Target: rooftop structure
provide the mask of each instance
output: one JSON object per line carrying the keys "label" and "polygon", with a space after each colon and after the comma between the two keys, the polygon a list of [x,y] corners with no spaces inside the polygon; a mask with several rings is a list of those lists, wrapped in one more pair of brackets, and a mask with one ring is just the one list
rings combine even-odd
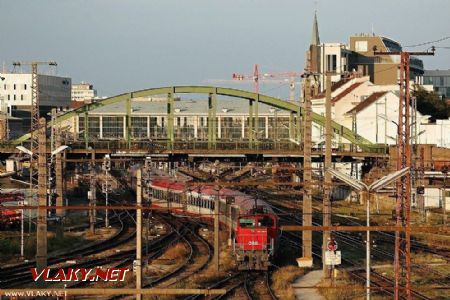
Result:
{"label": "rooftop structure", "polygon": [[97,92],[94,88],[92,84],[84,82],[80,82],[82,83],[72,85],[71,96],[72,101],[78,101],[86,103],[91,103],[96,96],[97,96]]}
{"label": "rooftop structure", "polygon": [[[355,35],[350,37],[349,49],[354,53],[349,63],[349,67],[356,70],[356,71],[365,76],[370,76],[370,79],[373,83],[381,85],[392,84],[396,84],[398,80],[398,75],[397,68],[400,63],[399,57],[395,55],[378,56],[374,54],[375,51],[382,52],[397,52],[402,51],[402,46],[397,42],[389,38],[383,36],[362,34],[360,35]],[[411,56],[410,63],[411,80],[415,80],[417,77],[421,77],[424,72],[422,60]]]}
{"label": "rooftop structure", "polygon": [[432,85],[434,91],[445,98],[450,98],[450,69],[448,70],[425,70],[424,74],[423,83],[426,85]]}
{"label": "rooftop structure", "polygon": [[[317,16],[315,13],[312,28],[311,43],[307,55],[306,69],[317,75],[317,79],[318,93],[322,92],[326,89],[325,82],[325,76],[328,72],[332,73],[332,84],[336,83],[343,77],[351,76],[352,73],[356,73],[360,76],[368,76],[373,83],[379,85],[393,85],[398,83],[398,67],[400,63],[398,55],[374,55],[374,50],[381,52],[397,52],[402,50],[401,44],[385,36],[363,34],[350,36],[348,45],[341,43],[320,43]],[[424,72],[423,61],[415,57],[410,57],[411,80],[421,83]]]}

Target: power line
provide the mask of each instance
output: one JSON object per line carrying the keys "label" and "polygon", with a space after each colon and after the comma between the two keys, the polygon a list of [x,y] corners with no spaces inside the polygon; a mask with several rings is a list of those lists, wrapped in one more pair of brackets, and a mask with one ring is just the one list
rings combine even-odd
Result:
{"label": "power line", "polygon": [[446,36],[444,37],[443,37],[439,39],[432,41],[425,42],[417,44],[403,46],[403,47],[408,48],[417,47],[439,42],[450,39],[450,36]]}

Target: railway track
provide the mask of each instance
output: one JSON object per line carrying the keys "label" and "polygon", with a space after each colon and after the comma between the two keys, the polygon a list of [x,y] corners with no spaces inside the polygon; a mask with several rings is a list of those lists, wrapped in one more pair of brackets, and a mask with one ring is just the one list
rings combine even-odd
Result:
{"label": "railway track", "polygon": [[[172,239],[168,239],[163,242],[159,241],[155,244],[159,247],[151,247],[149,255],[146,259],[149,260],[155,259],[161,256],[167,248],[179,241],[183,241],[189,249],[188,254],[184,262],[173,270],[148,282],[143,284],[143,288],[157,287],[162,288],[166,288],[176,284],[203,270],[208,264],[212,258],[212,248],[210,244],[199,235],[198,236],[197,229],[201,226],[197,223],[189,220],[184,220],[176,218],[163,217],[163,220],[171,227]],[[131,258],[120,263],[121,266],[129,266],[135,254],[131,254]],[[122,299],[131,299],[131,297],[121,296],[108,297],[109,300]],[[206,257],[200,253],[207,253]]]}
{"label": "railway track", "polygon": [[[373,270],[371,270],[371,284],[379,288],[381,291],[390,296],[392,296],[394,281],[380,274]],[[280,214],[280,218],[284,218],[287,222],[302,224],[298,217],[293,215],[274,205],[272,205],[275,210],[283,213]],[[294,235],[290,232],[284,232],[284,238],[288,240],[292,246],[296,246],[300,250],[300,241],[299,236]],[[365,269],[349,270],[348,273],[355,279],[362,282],[366,281],[365,273]],[[350,241],[345,241],[349,246],[358,247],[365,246],[365,243],[361,244],[363,240],[353,239],[348,240]],[[313,255],[321,258],[321,253],[322,249],[320,245],[313,244]],[[416,291],[412,290],[412,293],[415,299],[432,299]],[[354,267],[355,265],[353,262],[346,258],[342,258],[343,265],[349,267]],[[340,233],[336,233],[338,237],[342,240],[349,239],[346,234]],[[313,222],[313,225],[320,225],[319,223]]]}
{"label": "railway track", "polygon": [[[126,214],[122,214],[119,218],[120,228],[118,232],[111,237],[101,242],[93,244],[66,252],[58,256],[48,257],[47,264],[49,267],[70,260],[84,259],[86,256],[102,252],[126,243],[133,239],[136,231],[130,228],[128,217]],[[0,269],[0,288],[13,287],[19,284],[29,283],[32,282],[32,277],[30,272],[30,268],[34,268],[37,264],[34,260],[29,262],[6,267]],[[122,255],[116,255],[119,257]]]}
{"label": "railway track", "polygon": [[[102,265],[113,262],[113,267],[119,268],[120,267],[129,267],[131,266],[136,254],[136,249],[131,249],[125,251],[102,258],[88,262],[89,266],[79,265],[76,267],[94,267]],[[179,238],[178,234],[172,229],[170,232],[162,236],[157,239],[151,241],[148,246],[148,255],[144,258],[148,260],[154,259],[160,256],[165,250],[170,245],[177,241]],[[80,287],[86,285],[88,282],[77,282],[69,286],[71,288]],[[118,299],[121,297],[112,297],[111,299]],[[142,248],[143,252],[145,249],[145,245]]]}
{"label": "railway track", "polygon": [[190,251],[189,256],[186,260],[182,267],[174,273],[170,274],[169,278],[166,277],[164,281],[157,285],[159,287],[169,287],[190,277],[198,273],[204,269],[208,265],[212,258],[212,253],[213,249],[211,245],[202,237],[197,233],[200,227],[201,226],[196,223],[187,222],[187,226],[184,227],[188,230],[182,238],[184,242],[188,245]]}
{"label": "railway track", "polygon": [[247,295],[248,299],[255,300],[276,300],[278,299],[273,292],[270,285],[270,273],[268,270],[267,272],[257,273],[255,274],[249,273],[245,281],[244,286],[245,291]]}
{"label": "railway track", "polygon": [[[378,273],[371,271],[371,286],[374,287],[388,295],[393,297],[394,295],[393,281],[391,279],[384,276]],[[364,282],[366,279],[366,274],[365,270],[359,269],[361,270],[353,270],[348,272],[353,278]],[[432,299],[413,290],[411,291],[413,299],[430,300]],[[400,296],[400,299],[407,299],[406,296]]]}
{"label": "railway track", "polygon": [[[246,277],[243,273],[235,273],[233,274],[229,274],[229,276],[222,279],[208,286],[207,289],[226,289],[226,293],[212,298],[207,299],[224,299],[232,294],[235,290],[244,285]],[[183,299],[188,300],[205,299],[205,295],[192,295]]]}

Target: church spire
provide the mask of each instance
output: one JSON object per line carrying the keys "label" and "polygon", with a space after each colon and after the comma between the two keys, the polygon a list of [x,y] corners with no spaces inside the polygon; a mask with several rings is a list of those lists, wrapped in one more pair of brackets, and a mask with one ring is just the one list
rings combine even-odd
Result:
{"label": "church spire", "polygon": [[319,31],[318,27],[317,16],[317,11],[315,11],[313,24],[312,31],[311,41],[311,45],[319,45],[320,43]]}

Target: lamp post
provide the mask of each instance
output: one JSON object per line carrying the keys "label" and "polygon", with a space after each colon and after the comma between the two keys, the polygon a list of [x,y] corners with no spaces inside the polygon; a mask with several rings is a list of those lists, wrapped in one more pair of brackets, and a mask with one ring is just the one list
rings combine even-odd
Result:
{"label": "lamp post", "polygon": [[[22,207],[21,212],[21,231],[20,250],[20,255],[23,259],[24,255],[24,210]],[[22,146],[18,146],[15,148],[22,152],[31,156],[32,154],[32,152],[26,148]],[[32,192],[31,194],[32,186],[32,182],[30,182],[30,199],[32,196]],[[24,202],[24,201],[22,201],[21,205],[23,208]]]}
{"label": "lamp post", "polygon": [[[21,257],[24,257],[24,210],[22,207],[21,212],[21,238],[20,247]],[[48,167],[49,167],[49,171],[51,167],[53,156],[69,148],[69,147],[65,145],[59,147],[53,151],[51,153],[51,161]],[[30,155],[30,158],[33,154],[33,152],[23,146],[16,146],[16,149],[26,154]],[[32,182],[30,182],[30,191],[33,189]],[[30,218],[30,225],[31,223],[31,212],[29,212]],[[24,204],[24,201],[22,201],[21,206],[25,205]],[[30,194],[30,200],[32,196],[32,195],[31,191]],[[48,176],[51,176],[50,171]],[[49,198],[50,196],[50,192],[48,196]]]}
{"label": "lamp post", "polygon": [[366,236],[366,299],[369,300],[370,298],[370,241],[370,232],[369,228],[370,224],[370,196],[372,192],[377,192],[377,191],[394,182],[405,175],[410,172],[410,168],[406,167],[400,170],[389,174],[375,181],[371,184],[367,186],[364,182],[355,179],[341,172],[337,171],[333,169],[327,169],[326,172],[329,172],[333,176],[346,183],[350,186],[362,193],[367,193],[366,206],[366,223],[367,227]]}

